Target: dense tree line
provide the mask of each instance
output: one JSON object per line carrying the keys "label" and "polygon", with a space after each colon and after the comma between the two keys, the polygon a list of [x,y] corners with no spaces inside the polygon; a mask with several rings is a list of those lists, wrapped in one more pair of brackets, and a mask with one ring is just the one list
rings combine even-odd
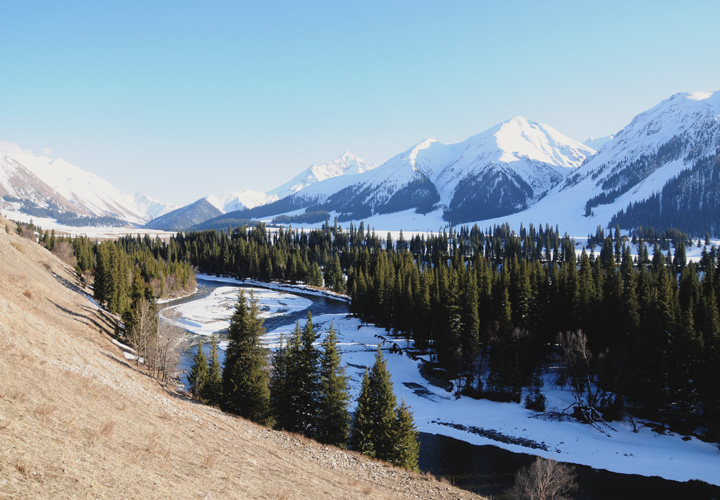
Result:
{"label": "dense tree line", "polygon": [[[464,393],[501,400],[519,401],[524,387],[530,396],[527,404],[541,406],[537,393],[540,375],[552,364],[562,361],[569,381],[608,418],[618,417],[627,405],[638,415],[656,419],[688,430],[704,424],[716,437],[720,432],[720,392],[715,382],[720,379],[720,276],[716,249],[707,247],[699,264],[688,263],[685,254],[686,237],[678,232],[655,233],[650,228],[632,237],[640,251],[636,258],[631,255],[631,240],[616,231],[601,239],[599,233],[593,237],[603,245],[599,254],[583,251],[578,256],[575,242],[551,226],[522,228],[518,234],[505,225],[483,231],[476,227],[407,239],[380,238],[361,224],[346,231],[327,223],[321,229],[306,231],[280,230],[273,234],[261,226],[217,232],[186,233],[176,238],[178,251],[206,272],[267,280],[303,281],[347,292],[352,298],[352,313],[414,339],[420,347],[431,349],[439,366],[461,380]],[[570,367],[569,361],[582,345],[583,362]],[[593,387],[601,389],[591,398],[587,392]],[[643,234],[653,236],[651,245],[642,238]]]}
{"label": "dense tree line", "polygon": [[630,203],[626,208],[612,217],[611,224],[618,224],[623,228],[632,228],[640,226],[675,227],[694,234],[702,234],[706,231],[715,236],[720,235],[720,150],[715,155],[697,160],[691,168],[683,171],[664,185],[660,193],[656,193],[645,200]]}
{"label": "dense tree line", "polygon": [[95,299],[114,313],[121,315],[125,314],[131,303],[133,290],[146,296],[148,300],[187,293],[193,290],[196,284],[192,267],[177,254],[172,251],[173,245],[166,243],[159,239],[151,240],[147,235],[143,237],[125,237],[111,241],[95,242],[83,236],[68,240],[72,246],[77,260],[76,270],[92,282]]}
{"label": "dense tree line", "polygon": [[353,298],[353,311],[363,318],[413,337],[417,342],[432,347],[439,365],[464,378],[466,392],[494,399],[520,401],[523,386],[533,390],[539,374],[558,357],[571,360],[558,333],[582,332],[586,362],[581,372],[568,374],[577,384],[578,392],[589,391],[592,381],[608,393],[592,401],[610,418],[617,416],[624,402],[638,406],[640,414],[691,430],[702,424],[717,430],[720,417],[717,381],[720,374],[720,344],[718,259],[714,247],[704,253],[700,264],[687,264],[683,242],[677,245],[674,257],[655,246],[650,258],[645,242],[640,242],[641,253],[635,262],[627,242],[607,237],[598,256],[584,251],[576,258],[575,245],[568,237],[561,238],[559,247],[512,235],[506,240],[486,240],[486,244],[464,252],[458,244],[445,255],[427,262],[423,255],[393,251],[381,252],[356,262],[349,271],[348,288]]}

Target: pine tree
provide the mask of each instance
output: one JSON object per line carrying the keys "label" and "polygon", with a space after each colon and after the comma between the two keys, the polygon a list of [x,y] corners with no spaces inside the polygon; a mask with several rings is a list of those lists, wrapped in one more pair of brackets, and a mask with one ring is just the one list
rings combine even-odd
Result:
{"label": "pine tree", "polygon": [[318,408],[319,374],[319,354],[317,348],[313,345],[315,340],[315,332],[310,312],[308,315],[308,319],[298,338],[299,322],[296,326],[296,329],[288,349],[287,374],[287,382],[286,389],[289,397],[288,420],[286,430],[300,433],[309,437],[314,437]]}
{"label": "pine tree", "polygon": [[205,378],[200,390],[201,397],[211,405],[216,405],[220,403],[222,394],[222,377],[220,364],[218,359],[217,340],[213,335],[211,346],[210,360]]}
{"label": "pine tree", "polygon": [[394,455],[394,430],[397,417],[395,411],[396,401],[389,372],[379,344],[374,364],[369,374],[364,377],[357,408],[353,416],[353,422],[351,438],[351,448],[372,457],[382,460],[392,460]]}
{"label": "pine tree", "polygon": [[320,361],[320,384],[317,429],[316,437],[318,441],[340,447],[347,447],[350,420],[348,409],[349,394],[348,389],[348,379],[345,373],[345,369],[341,365],[341,356],[337,347],[337,335],[331,323],[330,329],[322,345],[322,351]]}
{"label": "pine tree", "polygon": [[203,344],[201,340],[198,344],[198,349],[196,354],[193,359],[193,364],[190,372],[188,376],[188,383],[190,387],[190,392],[194,398],[199,399],[201,396],[203,386],[207,376],[208,366],[206,358],[203,351]]}
{"label": "pine tree", "polygon": [[360,393],[358,397],[357,406],[352,416],[352,425],[350,439],[350,445],[351,449],[372,457],[376,456],[375,442],[375,438],[373,434],[373,422],[371,418],[372,404],[369,371],[366,367],[362,380]]}
{"label": "pine tree", "polygon": [[418,470],[419,443],[417,437],[417,430],[415,426],[412,413],[410,408],[403,399],[401,405],[396,408],[396,420],[393,439],[394,445],[394,453],[391,462],[398,466],[413,470]]}
{"label": "pine tree", "polygon": [[[279,430],[288,429],[292,423],[290,411],[290,395],[288,389],[288,346],[285,344],[284,337],[281,335],[278,347],[274,353],[272,359],[272,370],[269,387],[270,391],[270,399],[275,428]],[[300,329],[298,321],[296,328],[298,339]]]}
{"label": "pine tree", "polygon": [[259,344],[259,338],[264,332],[257,302],[252,292],[249,305],[243,290],[240,288],[236,308],[231,318],[228,334],[229,341],[222,378],[222,396],[221,406],[225,410],[264,425],[270,422],[270,404],[267,372],[265,366],[265,355]]}

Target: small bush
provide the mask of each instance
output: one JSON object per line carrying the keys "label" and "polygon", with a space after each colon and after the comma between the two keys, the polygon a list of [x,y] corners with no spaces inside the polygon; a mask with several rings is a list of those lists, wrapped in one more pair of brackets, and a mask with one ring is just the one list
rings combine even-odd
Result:
{"label": "small bush", "polygon": [[529,466],[521,469],[517,472],[514,486],[509,492],[509,496],[514,499],[557,500],[569,498],[578,488],[577,475],[573,466],[562,464],[550,459],[546,460],[539,457]]}
{"label": "small bush", "polygon": [[538,392],[539,393],[530,394],[526,395],[524,403],[525,408],[533,411],[540,412],[544,412],[546,408],[546,398],[543,394]]}
{"label": "small bush", "polygon": [[25,289],[23,293],[23,295],[29,299],[31,299],[33,298],[33,294],[32,293],[29,289]]}

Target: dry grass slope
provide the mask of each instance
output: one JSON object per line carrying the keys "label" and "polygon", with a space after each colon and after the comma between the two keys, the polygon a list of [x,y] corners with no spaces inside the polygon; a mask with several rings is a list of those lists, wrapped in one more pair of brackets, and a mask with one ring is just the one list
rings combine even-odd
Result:
{"label": "dry grass slope", "polygon": [[[190,401],[167,390],[126,362],[120,350],[108,340],[113,321],[59,279],[75,282],[72,272],[51,254],[33,242],[0,230],[0,498],[97,498],[250,499],[477,498],[472,494],[419,474],[413,474],[289,434],[272,431]],[[0,229],[4,229],[6,221],[0,217]]]}

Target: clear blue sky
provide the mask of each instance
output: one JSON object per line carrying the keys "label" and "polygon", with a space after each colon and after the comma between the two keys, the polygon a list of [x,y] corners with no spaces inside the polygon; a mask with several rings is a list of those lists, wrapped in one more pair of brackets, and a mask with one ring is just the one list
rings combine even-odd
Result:
{"label": "clear blue sky", "polygon": [[614,133],[638,114],[677,92],[720,88],[720,2],[714,1],[433,1],[410,0],[301,2],[133,1],[22,1],[5,2],[0,10],[0,138],[39,153],[44,150],[100,175],[127,192],[145,191],[166,202],[187,203],[208,194],[222,194],[243,189],[270,190],[311,164],[331,160],[349,149],[371,163],[382,162],[429,136],[444,142],[461,141],[517,114],[544,123],[577,140]]}

